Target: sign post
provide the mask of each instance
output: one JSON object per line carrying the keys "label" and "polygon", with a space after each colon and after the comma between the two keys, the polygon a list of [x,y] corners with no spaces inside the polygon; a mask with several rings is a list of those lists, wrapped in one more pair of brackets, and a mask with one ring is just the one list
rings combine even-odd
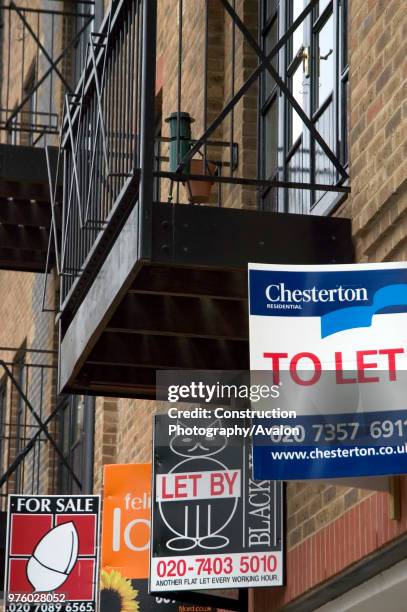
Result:
{"label": "sign post", "polygon": [[[234,589],[263,586],[277,586],[283,583],[282,500],[282,484],[268,481],[255,482],[251,477],[250,446],[243,437],[228,437],[220,435],[203,437],[170,435],[169,426],[173,420],[166,415],[155,416],[151,562],[150,567],[150,591],[155,592],[213,589]],[[237,420],[217,419],[218,428],[235,427]],[[205,422],[198,419],[195,424],[205,427]]]}
{"label": "sign post", "polygon": [[[407,473],[407,422],[405,418],[407,381],[407,263],[402,263],[318,266],[289,266],[249,264],[250,328],[250,360],[252,377],[267,378],[280,386],[279,408],[296,412],[294,420],[256,418],[253,445],[254,478],[273,478],[281,480],[292,480],[389,475]],[[277,429],[270,432],[270,426],[291,425],[283,434]]]}
{"label": "sign post", "polygon": [[99,551],[99,522],[100,500],[99,496],[76,495],[64,496],[53,495],[45,496],[10,495],[8,502],[8,514],[5,576],[5,612],[65,612],[95,612],[97,608],[98,557]]}

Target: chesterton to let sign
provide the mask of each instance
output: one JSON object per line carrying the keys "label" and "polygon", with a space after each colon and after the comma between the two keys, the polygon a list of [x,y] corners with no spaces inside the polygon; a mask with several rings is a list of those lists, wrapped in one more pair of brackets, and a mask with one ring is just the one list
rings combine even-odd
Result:
{"label": "chesterton to let sign", "polygon": [[[299,480],[350,477],[378,476],[406,473],[407,457],[404,444],[407,438],[407,425],[405,421],[407,368],[407,265],[404,261],[378,264],[355,264],[308,266],[286,266],[270,264],[249,264],[249,302],[250,360],[251,372],[263,380],[266,371],[274,384],[280,384],[279,408],[296,409],[296,434],[267,436],[261,432],[253,437],[253,475],[255,479]],[[264,427],[285,425],[280,421],[255,416],[253,425]],[[259,412],[268,406],[268,400],[262,400],[255,405]]]}
{"label": "chesterton to let sign", "polygon": [[202,499],[225,498],[241,497],[241,470],[219,470],[217,471],[207,471],[188,473],[170,473],[157,475],[156,480],[156,497],[157,501],[196,500]]}

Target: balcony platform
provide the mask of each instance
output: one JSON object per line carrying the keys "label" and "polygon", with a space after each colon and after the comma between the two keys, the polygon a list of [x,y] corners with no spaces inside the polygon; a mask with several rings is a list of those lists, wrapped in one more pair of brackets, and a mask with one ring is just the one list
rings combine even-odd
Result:
{"label": "balcony platform", "polygon": [[[49,186],[45,153],[44,149],[27,146],[20,146],[0,144],[0,269],[7,270],[43,273],[46,267],[46,262],[49,234],[51,223],[51,212]],[[56,164],[57,149],[50,149],[51,163]],[[53,265],[54,257],[54,250],[52,249],[48,269]]]}
{"label": "balcony platform", "polygon": [[199,206],[154,203],[145,215],[136,204],[90,284],[74,311],[66,304],[60,318],[61,332],[59,386],[61,392],[154,398],[156,369],[249,369],[247,294],[247,262],[299,264],[345,263],[353,261],[353,252],[350,221],[345,219]]}

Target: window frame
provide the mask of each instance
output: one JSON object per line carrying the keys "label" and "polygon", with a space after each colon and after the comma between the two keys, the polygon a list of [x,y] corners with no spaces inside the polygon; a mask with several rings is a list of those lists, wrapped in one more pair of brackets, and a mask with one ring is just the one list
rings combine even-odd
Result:
{"label": "window frame", "polygon": [[2,472],[4,463],[5,439],[5,430],[7,411],[7,379],[4,375],[4,377],[0,379],[0,469]]}
{"label": "window frame", "polygon": [[[267,139],[267,117],[273,105],[277,103],[277,115],[278,119],[277,124],[277,142],[278,143],[281,123],[279,115],[280,110],[278,102],[279,96],[279,91],[275,82],[272,88],[268,95],[266,90],[267,84],[267,71],[263,71],[260,78],[260,85],[258,93],[259,104],[258,123],[258,131],[261,143],[266,143]],[[279,0],[263,0],[261,3],[261,9],[259,12],[259,30],[261,41],[261,46],[264,52],[267,52],[267,37],[270,33],[275,23],[277,23],[277,41],[280,35],[280,19]],[[258,163],[261,170],[261,175],[269,180],[281,178],[280,173],[280,163],[278,145],[276,157],[277,161],[277,165],[270,175],[266,176],[266,172],[267,156],[265,150],[259,147]],[[269,207],[265,204],[266,198],[271,197],[276,202],[276,189],[267,187],[262,190],[260,201],[262,210],[275,210],[275,205]],[[281,51],[279,51],[276,60],[277,65],[276,69],[279,71],[281,56]]]}
{"label": "window frame", "polygon": [[[17,458],[24,447],[24,439],[26,428],[27,406],[19,391],[14,391],[17,393],[16,402],[15,427],[15,457]],[[25,345],[19,352],[14,360],[14,366],[15,378],[21,390],[26,394],[27,378]],[[24,466],[23,462],[20,462],[15,471],[15,493],[21,493],[20,488],[24,483]]]}
{"label": "window frame", "polygon": [[[59,412],[58,433],[59,445],[64,458],[74,471],[76,455],[79,451],[80,458],[79,462],[80,472],[75,474],[83,488],[78,487],[71,474],[60,460],[58,461],[56,477],[56,490],[60,493],[68,494],[91,493],[93,489],[94,438],[94,423],[95,401],[93,397],[72,395],[65,395],[59,397]],[[78,431],[78,410],[80,406],[83,412],[80,427]],[[64,420],[67,415],[67,424]]]}
{"label": "window frame", "polygon": [[[348,0],[329,0],[320,15],[318,5],[304,21],[304,48],[309,54],[309,77],[304,77],[304,84],[309,78],[309,90],[305,97],[304,111],[315,123],[332,103],[333,122],[327,119],[333,130],[334,137],[331,147],[341,162],[346,167],[348,160],[347,148],[348,144],[346,93],[348,89],[348,81],[349,69],[347,57],[347,28]],[[273,176],[265,176],[267,153],[266,125],[265,121],[267,110],[270,106],[270,95],[265,101],[265,79],[263,73],[259,87],[259,167],[261,177],[265,179],[279,178],[286,181],[290,180],[290,174],[297,172],[290,167],[290,162],[297,152],[300,160],[308,160],[300,167],[299,174],[308,176],[307,181],[315,182],[315,176],[322,170],[317,168],[315,141],[305,127],[295,142],[291,142],[292,120],[293,108],[281,91],[272,91],[279,101],[278,141],[277,148],[278,168]],[[262,210],[268,210],[325,215],[329,214],[348,196],[331,192],[324,192],[320,198],[318,193],[302,190],[264,188],[259,194],[258,207]],[[319,84],[318,68],[319,58],[316,57],[316,45],[319,33],[332,15],[334,20],[333,57],[333,91],[316,109],[317,94],[315,89]],[[272,11],[266,16],[268,1],[262,0],[259,15],[259,37],[262,50],[266,49],[265,36],[269,30],[271,21],[278,18],[280,39],[292,21],[292,2],[275,0]],[[279,74],[291,90],[290,79],[303,59],[293,55],[292,38],[279,52]],[[348,181],[339,178],[338,173],[334,170],[334,183],[340,185],[347,185]],[[271,207],[267,201],[269,192],[278,192],[278,199],[274,198]],[[296,198],[300,200],[300,209],[296,208]]]}

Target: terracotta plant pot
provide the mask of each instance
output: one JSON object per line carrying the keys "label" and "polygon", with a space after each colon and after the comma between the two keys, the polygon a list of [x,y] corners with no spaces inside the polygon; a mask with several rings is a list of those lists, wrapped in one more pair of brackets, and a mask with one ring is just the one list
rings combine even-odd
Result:
{"label": "terracotta plant pot", "polygon": [[[189,180],[186,184],[188,199],[191,203],[197,204],[209,202],[212,188],[214,182],[210,180],[205,181]],[[216,170],[216,166],[213,162],[207,161],[205,168],[204,161],[201,157],[200,159],[192,159],[190,162],[190,173],[193,175],[204,175],[213,176]]]}

